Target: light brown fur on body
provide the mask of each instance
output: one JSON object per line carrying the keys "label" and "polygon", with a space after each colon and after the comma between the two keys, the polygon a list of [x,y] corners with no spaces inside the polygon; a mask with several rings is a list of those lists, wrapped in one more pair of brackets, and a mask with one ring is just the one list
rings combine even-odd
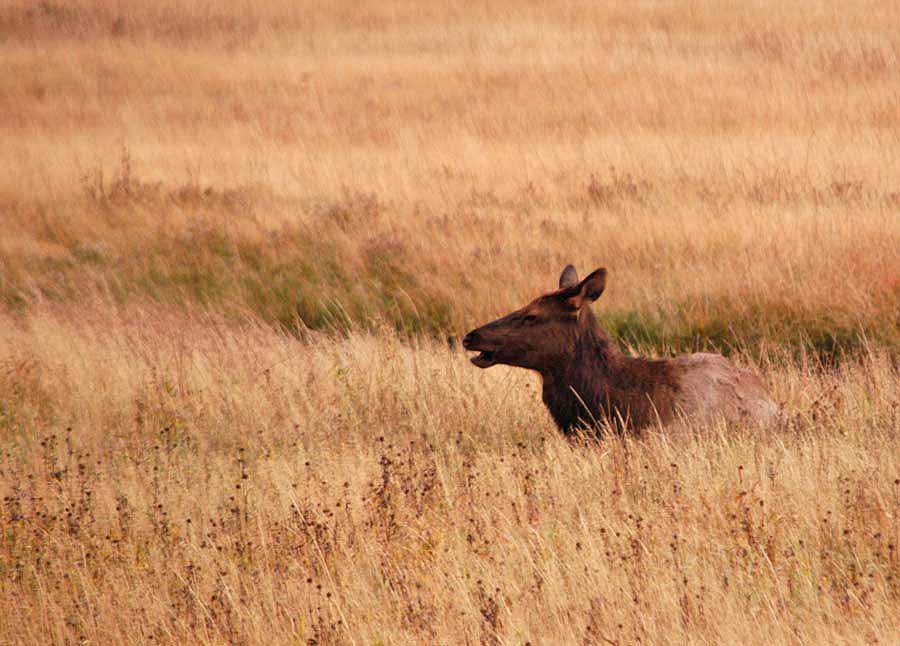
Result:
{"label": "light brown fur on body", "polygon": [[760,377],[749,370],[736,367],[720,354],[696,353],[677,357],[670,361],[681,370],[679,405],[688,413],[694,415],[699,414],[711,421],[717,414],[729,420],[746,420],[764,423],[772,420],[778,414],[778,407],[769,395]]}
{"label": "light brown fur on body", "polygon": [[541,374],[543,381],[543,400],[560,429],[567,434],[581,427],[608,424],[620,430],[638,430],[658,422],[665,424],[684,417],[712,420],[718,418],[764,423],[774,418],[778,410],[759,377],[750,371],[736,367],[720,355],[700,352],[667,360],[624,356],[600,327],[589,306],[605,289],[606,269],[598,269],[579,283],[574,267],[568,265],[560,277],[560,289],[540,297],[525,307],[470,332],[462,342],[466,349],[481,352],[471,360],[477,367],[486,368],[499,363],[532,369]]}

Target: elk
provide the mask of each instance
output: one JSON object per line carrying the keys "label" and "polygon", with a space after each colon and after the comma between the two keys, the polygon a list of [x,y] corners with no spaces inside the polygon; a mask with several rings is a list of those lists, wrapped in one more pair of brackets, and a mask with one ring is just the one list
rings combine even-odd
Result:
{"label": "elk", "polygon": [[637,431],[654,424],[664,425],[688,418],[710,421],[719,418],[764,424],[777,416],[778,408],[756,373],[735,366],[720,354],[698,353],[663,360],[628,356],[621,352],[606,332],[600,328],[590,306],[605,291],[607,270],[599,268],[580,281],[574,266],[567,265],[560,276],[559,289],[539,297],[524,307],[469,332],[462,341],[465,350],[479,352],[470,361],[482,369],[501,364],[538,371],[543,381],[543,401],[560,430],[567,436],[584,429],[611,428],[621,433],[626,430]]}

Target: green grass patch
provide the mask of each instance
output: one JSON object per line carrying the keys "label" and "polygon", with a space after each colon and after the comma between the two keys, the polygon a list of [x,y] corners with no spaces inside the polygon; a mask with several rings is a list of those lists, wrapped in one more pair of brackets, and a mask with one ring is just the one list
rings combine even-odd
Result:
{"label": "green grass patch", "polygon": [[741,350],[758,356],[764,348],[780,347],[789,349],[796,359],[804,355],[824,365],[835,365],[848,356],[856,356],[863,352],[868,344],[888,348],[892,356],[900,358],[900,313],[885,312],[878,319],[853,321],[848,313],[810,312],[773,302],[753,305],[723,301],[698,307],[696,303],[685,303],[662,312],[620,311],[598,311],[600,322],[620,343],[633,347],[675,353],[713,351],[728,355]]}
{"label": "green grass patch", "polygon": [[[88,206],[102,205],[110,229],[106,238],[122,232],[124,244],[77,239],[64,217],[51,218],[46,209],[35,211],[35,217],[44,223],[42,240],[55,252],[15,259],[0,258],[0,300],[7,311],[23,313],[36,301],[76,302],[100,289],[120,303],[147,299],[171,306],[212,308],[241,318],[249,314],[289,331],[304,327],[341,333],[353,328],[374,329],[386,324],[404,334],[458,339],[465,317],[441,291],[439,282],[420,279],[403,240],[376,226],[383,206],[374,197],[347,193],[338,204],[316,210],[313,219],[250,235],[231,234],[227,219],[247,216],[242,206],[252,199],[242,193],[220,193],[191,188],[167,195],[157,187],[121,180]],[[862,320],[848,312],[808,311],[790,302],[730,299],[662,303],[658,310],[608,309],[603,302],[595,308],[602,324],[621,344],[646,351],[668,353],[715,351],[728,355],[738,350],[756,353],[776,345],[828,365],[865,351],[866,343],[888,348],[891,355],[900,357],[900,295],[886,294],[882,309]],[[130,234],[134,224],[133,209],[187,208],[197,220],[174,232],[166,227]],[[368,237],[347,234],[348,227],[371,227]]]}
{"label": "green grass patch", "polygon": [[182,307],[208,307],[242,316],[248,313],[290,331],[302,326],[341,333],[353,328],[374,328],[387,323],[403,333],[440,335],[452,327],[453,311],[451,304],[428,292],[408,266],[401,246],[380,243],[371,245],[348,267],[334,238],[298,227],[263,242],[232,239],[211,225],[197,227],[190,235],[174,236],[161,231],[137,253],[112,259],[99,247],[72,241],[68,255],[61,258],[31,258],[19,274],[2,284],[2,297],[9,310],[23,312],[38,298],[61,302],[78,300],[101,284],[121,305],[137,298]]}

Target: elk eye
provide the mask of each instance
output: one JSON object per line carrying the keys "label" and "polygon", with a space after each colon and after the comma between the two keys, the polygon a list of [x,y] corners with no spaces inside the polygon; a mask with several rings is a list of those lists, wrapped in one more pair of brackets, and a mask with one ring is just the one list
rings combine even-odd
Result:
{"label": "elk eye", "polygon": [[523,323],[528,324],[532,324],[536,322],[538,318],[534,315],[526,315],[523,319]]}

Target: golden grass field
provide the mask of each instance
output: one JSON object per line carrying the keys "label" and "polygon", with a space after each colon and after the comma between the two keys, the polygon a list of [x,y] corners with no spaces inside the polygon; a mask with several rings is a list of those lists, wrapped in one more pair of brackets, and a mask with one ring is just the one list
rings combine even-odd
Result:
{"label": "golden grass field", "polygon": [[[0,643],[47,644],[900,644],[900,34],[900,6],[890,3],[593,3],[493,3],[478,7],[401,2],[252,2],[0,1],[0,532]],[[608,289],[594,308],[602,324],[630,351],[657,355],[711,348],[759,370],[785,412],[778,424],[761,430],[722,425],[571,442],[559,435],[542,404],[536,376],[503,367],[478,371],[455,341],[467,330],[552,289],[565,263],[609,269]]]}

